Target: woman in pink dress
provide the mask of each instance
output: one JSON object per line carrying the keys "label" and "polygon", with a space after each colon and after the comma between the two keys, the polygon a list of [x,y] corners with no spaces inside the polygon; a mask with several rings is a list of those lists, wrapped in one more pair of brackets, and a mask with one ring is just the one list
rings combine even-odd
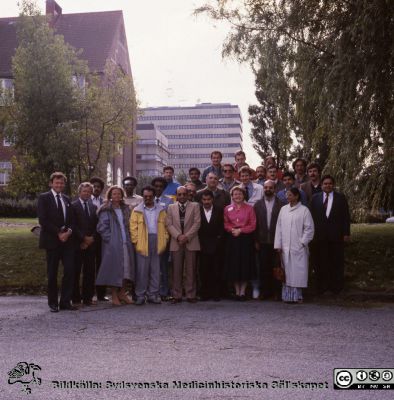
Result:
{"label": "woman in pink dress", "polygon": [[224,211],[224,227],[227,234],[224,274],[226,279],[234,284],[236,300],[246,301],[245,293],[247,282],[256,278],[254,239],[253,233],[256,227],[256,217],[253,207],[245,202],[246,194],[243,188],[236,186],[231,189],[232,204],[226,207]]}

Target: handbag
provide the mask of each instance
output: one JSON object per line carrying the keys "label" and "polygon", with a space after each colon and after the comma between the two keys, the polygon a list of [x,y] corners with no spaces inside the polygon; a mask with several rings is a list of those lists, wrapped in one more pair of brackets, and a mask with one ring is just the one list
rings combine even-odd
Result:
{"label": "handbag", "polygon": [[285,282],[286,278],[285,277],[285,271],[282,265],[282,261],[280,255],[279,257],[278,264],[280,264],[273,268],[273,278],[280,282]]}
{"label": "handbag", "polygon": [[282,266],[278,266],[273,268],[273,276],[276,280],[281,282],[285,282],[285,271]]}

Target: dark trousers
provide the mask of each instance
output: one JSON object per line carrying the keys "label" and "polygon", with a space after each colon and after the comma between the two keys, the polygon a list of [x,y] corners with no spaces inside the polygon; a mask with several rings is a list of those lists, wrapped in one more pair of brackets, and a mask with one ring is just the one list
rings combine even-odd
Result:
{"label": "dark trousers", "polygon": [[279,263],[279,258],[277,253],[274,249],[274,244],[260,244],[259,259],[259,272],[261,293],[263,297],[267,297],[276,296],[280,295],[281,289],[281,283],[273,278],[273,269],[275,264]]}
{"label": "dark trousers", "polygon": [[220,298],[221,286],[222,285],[221,278],[221,269],[220,254],[217,252],[213,254],[207,254],[200,251],[199,258],[199,273],[201,286],[200,290],[200,294],[202,298]]}
{"label": "dark trousers", "polygon": [[[80,304],[81,299],[85,302],[91,302],[94,295],[95,271],[95,249],[93,245],[84,250],[78,249],[75,254],[75,275],[74,280],[73,299],[73,303]],[[80,287],[80,275],[82,271],[82,293]]]}
{"label": "dark trousers", "polygon": [[58,290],[57,279],[59,263],[62,260],[63,268],[63,274],[61,288],[60,305],[69,305],[71,302],[73,292],[74,276],[74,249],[70,244],[66,243],[59,246],[55,249],[47,249],[46,252],[47,267],[48,287],[48,305],[58,305]]}
{"label": "dark trousers", "polygon": [[332,293],[337,294],[343,289],[344,285],[344,243],[342,242],[316,241],[312,247],[314,253],[313,258],[315,264],[315,268],[318,294],[322,294],[330,290]]}
{"label": "dark trousers", "polygon": [[167,247],[165,251],[160,255],[160,295],[166,297],[170,295],[169,280],[169,259],[170,255],[169,246],[168,244]]}
{"label": "dark trousers", "polygon": [[[94,244],[95,258],[95,271],[96,279],[98,274],[101,263],[101,256],[102,248],[101,237],[98,237]],[[104,298],[106,293],[106,287],[104,286],[96,286],[96,291],[97,297],[99,300]]]}

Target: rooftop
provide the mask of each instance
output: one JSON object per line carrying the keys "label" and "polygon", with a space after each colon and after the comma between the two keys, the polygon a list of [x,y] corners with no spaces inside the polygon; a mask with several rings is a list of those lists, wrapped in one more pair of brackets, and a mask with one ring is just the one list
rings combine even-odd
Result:
{"label": "rooftop", "polygon": [[[123,24],[123,14],[121,10],[116,11],[95,12],[68,14],[63,14],[57,15],[53,25],[57,34],[63,35],[66,42],[77,49],[82,49],[81,59],[82,58],[88,61],[88,65],[91,71],[103,72],[106,61],[109,58],[114,39],[116,37],[120,24]],[[15,52],[17,46],[16,27],[18,17],[0,18],[0,77],[12,77],[12,58]],[[125,35],[123,45],[127,48]]]}

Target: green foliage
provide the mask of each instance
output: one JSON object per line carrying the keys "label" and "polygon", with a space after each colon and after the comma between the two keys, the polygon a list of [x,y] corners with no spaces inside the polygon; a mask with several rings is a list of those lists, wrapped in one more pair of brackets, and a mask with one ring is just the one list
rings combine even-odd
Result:
{"label": "green foliage", "polygon": [[228,56],[233,55],[240,61],[250,63],[256,75],[256,94],[259,104],[250,108],[250,120],[254,126],[251,135],[261,156],[273,151],[284,162],[290,157],[303,156],[309,160],[318,160],[324,166],[324,170],[336,176],[339,187],[346,193],[353,207],[368,209],[394,209],[394,153],[394,94],[394,2],[378,0],[339,0],[335,1],[299,0],[245,0],[241,1],[217,0],[213,4],[196,9],[196,13],[208,13],[213,19],[230,21],[232,27],[223,48],[223,55]]}
{"label": "green foliage", "polygon": [[73,127],[78,115],[78,100],[82,94],[81,90],[73,82],[73,76],[85,75],[87,71],[86,63],[79,60],[77,52],[66,43],[61,35],[55,35],[52,28],[48,25],[46,17],[40,15],[31,3],[26,1],[22,5],[22,11],[17,24],[18,47],[13,58],[13,68],[15,96],[14,101],[10,108],[12,123],[15,127],[13,140],[17,151],[23,156],[28,154],[41,174],[46,179],[39,182],[42,188],[46,188],[48,176],[55,170],[62,170],[69,178],[75,165],[78,161],[76,151],[79,139],[77,132]]}
{"label": "green foliage", "polygon": [[17,32],[19,44],[13,59],[13,67],[15,95],[8,93],[0,93],[0,99],[5,107],[6,115],[0,114],[0,127],[12,126],[10,137],[14,143],[19,157],[13,163],[13,173],[8,191],[14,195],[36,193],[47,189],[49,175],[56,170],[64,172],[68,179],[66,190],[69,194],[79,183],[105,171],[107,162],[120,152],[131,139],[128,133],[134,129],[137,106],[132,78],[124,74],[118,66],[108,61],[102,74],[90,74],[87,63],[78,57],[82,54],[63,41],[63,36],[56,34],[48,24],[46,17],[41,15],[31,0],[23,0],[20,17],[17,23]]}
{"label": "green foliage", "polygon": [[389,267],[394,264],[394,253],[392,244],[394,236],[394,228],[393,224],[376,224],[370,225],[360,224],[352,225],[352,241],[346,246],[345,255],[346,255],[345,266],[346,281],[348,286],[364,290],[375,291],[385,290],[390,291],[394,291],[394,269]]}
{"label": "green foliage", "polygon": [[11,178],[8,184],[5,188],[5,193],[15,198],[21,195],[26,196],[35,197],[35,195],[47,189],[49,178],[45,171],[40,168],[40,163],[37,162],[36,159],[29,155],[26,156],[12,157],[12,173]]}
{"label": "green foliage", "polygon": [[32,218],[37,217],[37,200],[21,199],[19,200],[15,199],[0,199],[0,217],[7,217],[7,218],[11,217],[16,218]]}
{"label": "green foliage", "polygon": [[180,171],[179,171],[175,178],[177,182],[183,185],[187,182],[188,177],[187,173],[183,170],[182,170]]}
{"label": "green foliage", "polygon": [[105,166],[107,161],[120,151],[131,139],[129,133],[136,122],[136,101],[132,78],[126,75],[111,61],[107,61],[103,76],[95,75],[89,75],[84,95],[80,99],[79,107],[80,112],[78,124],[76,130],[79,138],[78,149],[78,178],[79,182],[89,179]]}
{"label": "green foliage", "polygon": [[154,178],[154,176],[142,175],[138,175],[137,179],[138,183],[136,189],[135,188],[135,193],[141,195],[142,193],[142,188],[148,185],[151,185],[151,182]]}

